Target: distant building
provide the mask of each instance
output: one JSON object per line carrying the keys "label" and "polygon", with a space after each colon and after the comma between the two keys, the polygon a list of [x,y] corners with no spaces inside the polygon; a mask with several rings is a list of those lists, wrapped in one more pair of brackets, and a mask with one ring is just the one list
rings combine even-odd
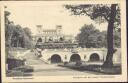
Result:
{"label": "distant building", "polygon": [[[74,37],[71,35],[66,35],[62,33],[62,26],[60,25],[56,25],[56,28],[54,29],[42,29],[42,25],[37,25],[37,29],[38,33],[35,37],[34,35],[34,38],[33,38],[35,42],[36,42],[44,47],[49,46],[49,44],[53,43],[52,44],[56,47],[65,47],[70,46],[70,47],[74,46],[74,43],[76,45],[75,37]],[[57,46],[54,45],[59,45]],[[51,45],[50,46],[51,47]]]}

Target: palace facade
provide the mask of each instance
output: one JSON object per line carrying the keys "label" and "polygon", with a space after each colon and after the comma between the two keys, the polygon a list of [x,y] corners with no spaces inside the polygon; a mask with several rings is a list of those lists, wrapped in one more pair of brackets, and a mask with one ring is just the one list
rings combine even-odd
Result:
{"label": "palace facade", "polygon": [[46,46],[50,47],[48,46],[52,47],[50,46],[55,47],[62,47],[60,48],[64,47],[64,48],[68,46],[68,47],[72,47],[77,44],[74,36],[70,35],[63,34],[62,30],[62,26],[60,25],[56,25],[55,29],[42,29],[42,25],[37,25],[37,28],[38,34],[33,37],[33,40],[39,44],[37,45],[40,45],[44,47],[48,47]]}

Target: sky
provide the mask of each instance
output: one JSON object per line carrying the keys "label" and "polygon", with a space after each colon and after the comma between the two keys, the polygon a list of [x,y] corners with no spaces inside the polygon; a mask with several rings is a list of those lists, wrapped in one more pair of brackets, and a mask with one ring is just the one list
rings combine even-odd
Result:
{"label": "sky", "polygon": [[107,28],[107,23],[102,24],[98,24],[96,23],[87,16],[79,16],[71,15],[71,12],[63,7],[63,4],[57,4],[59,5],[51,4],[43,4],[45,5],[37,6],[32,6],[28,5],[24,6],[19,6],[21,5],[17,6],[11,5],[12,6],[7,6],[6,10],[12,13],[11,14],[9,17],[9,20],[13,21],[15,25],[19,24],[20,25],[23,27],[28,27],[32,31],[33,35],[38,34],[36,25],[42,25],[42,29],[55,29],[56,27],[56,25],[62,25],[63,33],[69,35],[76,35],[78,34],[81,27],[85,24],[92,24],[98,29],[101,31],[106,30]]}

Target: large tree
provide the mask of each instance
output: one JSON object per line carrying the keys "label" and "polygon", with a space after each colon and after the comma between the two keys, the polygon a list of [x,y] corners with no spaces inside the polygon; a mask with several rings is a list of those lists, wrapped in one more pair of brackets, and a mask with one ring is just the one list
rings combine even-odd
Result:
{"label": "large tree", "polygon": [[101,40],[104,40],[104,35],[102,35],[102,33],[92,25],[93,24],[87,25],[86,24],[80,29],[80,33],[76,36],[78,37],[76,37],[78,41],[80,46],[83,47],[91,48],[92,47],[96,48],[103,47],[102,43],[104,42]]}
{"label": "large tree", "polygon": [[32,39],[32,34],[31,30],[27,27],[26,27],[22,29],[24,30],[24,31],[27,36],[31,39]]}
{"label": "large tree", "polygon": [[14,47],[20,47],[27,48],[31,48],[33,44],[32,41],[31,30],[28,28],[27,27],[23,28],[23,27],[19,25],[15,25],[14,22],[9,20],[9,18],[8,18],[11,13],[7,11],[5,11],[5,39],[6,47],[11,47],[9,48]]}
{"label": "large tree", "polygon": [[6,46],[11,47],[11,42],[12,44],[11,40],[13,35],[13,31],[15,26],[13,22],[8,19],[8,18],[10,14],[10,12],[6,11],[5,12],[5,42]]}
{"label": "large tree", "polygon": [[107,38],[107,48],[108,48],[106,60],[103,65],[103,67],[112,67],[113,65],[113,54],[115,50],[114,51],[113,42],[113,32],[114,28],[119,28],[120,22],[120,12],[119,5],[117,4],[105,4],[107,5],[99,4],[95,4],[97,5],[92,4],[86,5],[87,4],[83,5],[85,4],[82,4],[78,5],[66,5],[64,6],[65,8],[70,10],[71,11],[73,15],[85,15],[89,16],[92,20],[94,20],[99,23],[103,23],[106,22],[108,23]]}

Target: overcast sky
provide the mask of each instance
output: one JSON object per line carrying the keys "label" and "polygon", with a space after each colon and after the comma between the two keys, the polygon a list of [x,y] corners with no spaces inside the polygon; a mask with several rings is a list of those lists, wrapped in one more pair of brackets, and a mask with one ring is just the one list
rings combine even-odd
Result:
{"label": "overcast sky", "polygon": [[64,35],[65,34],[70,34],[77,35],[75,34],[79,33],[79,29],[85,24],[91,24],[91,23],[95,25],[93,26],[97,26],[95,27],[101,31],[104,30],[108,29],[107,28],[107,23],[105,23],[101,25],[97,24],[87,16],[75,16],[70,14],[72,13],[68,10],[64,8],[62,4],[57,5],[53,4],[44,4],[46,5],[36,6],[29,6],[31,5],[25,6],[7,6],[6,10],[7,10],[12,13],[11,14],[9,17],[10,20],[14,22],[14,24],[18,24],[22,26],[22,27],[26,27],[30,28],[33,34],[36,34],[37,32],[37,30],[36,25],[40,25],[44,26],[41,28],[46,29],[55,29],[55,26],[58,25],[62,25]]}

